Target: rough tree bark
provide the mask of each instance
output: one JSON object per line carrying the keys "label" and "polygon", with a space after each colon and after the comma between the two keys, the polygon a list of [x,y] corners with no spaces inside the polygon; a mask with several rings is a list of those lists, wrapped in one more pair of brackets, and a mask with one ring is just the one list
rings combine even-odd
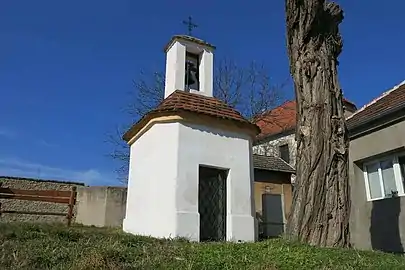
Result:
{"label": "rough tree bark", "polygon": [[290,65],[290,70],[294,80],[297,103],[297,175],[292,207],[287,226],[287,234],[291,237],[313,245],[335,247],[344,247],[349,245],[349,219],[350,205],[348,175],[348,150],[349,144],[348,133],[345,122],[342,92],[339,85],[337,73],[338,57],[341,52],[343,44],[339,31],[339,25],[343,19],[343,12],[338,4],[321,0],[286,0],[287,42]]}

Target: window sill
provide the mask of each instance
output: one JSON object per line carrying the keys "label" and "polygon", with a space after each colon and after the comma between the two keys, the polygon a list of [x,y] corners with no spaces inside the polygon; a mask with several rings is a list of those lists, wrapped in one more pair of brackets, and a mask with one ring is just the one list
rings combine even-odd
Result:
{"label": "window sill", "polygon": [[405,194],[398,194],[397,196],[389,197],[385,197],[370,199],[366,201],[370,202],[382,200],[384,200],[396,198],[403,197],[405,196]]}

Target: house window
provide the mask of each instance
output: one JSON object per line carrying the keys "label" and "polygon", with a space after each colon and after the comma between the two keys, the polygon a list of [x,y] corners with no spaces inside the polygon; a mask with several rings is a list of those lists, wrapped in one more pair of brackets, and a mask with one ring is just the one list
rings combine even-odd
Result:
{"label": "house window", "polygon": [[405,181],[405,156],[402,156],[398,158],[398,161],[400,168],[402,178],[402,182],[404,185]]}
{"label": "house window", "polygon": [[404,195],[405,160],[405,156],[398,157],[397,155],[392,157],[383,159],[376,161],[371,162],[364,165],[364,174],[367,198],[369,201],[381,199],[394,197],[400,195],[400,196]]}
{"label": "house window", "polygon": [[282,159],[288,163],[290,162],[290,157],[288,144],[283,145],[279,146],[279,152],[281,159]]}

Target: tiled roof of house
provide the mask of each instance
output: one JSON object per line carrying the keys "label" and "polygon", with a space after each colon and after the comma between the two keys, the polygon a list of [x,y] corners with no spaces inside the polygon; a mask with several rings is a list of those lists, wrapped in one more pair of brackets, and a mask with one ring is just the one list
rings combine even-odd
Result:
{"label": "tiled roof of house", "polygon": [[159,104],[156,109],[151,111],[143,117],[129,130],[124,134],[123,139],[129,141],[139,129],[157,114],[164,113],[169,113],[190,112],[232,121],[236,122],[252,129],[258,134],[260,131],[259,127],[245,119],[239,112],[225,104],[225,103],[215,98],[177,90],[170,95]]}
{"label": "tiled roof of house", "polygon": [[[256,124],[260,127],[261,131],[257,138],[257,139],[261,139],[270,135],[274,135],[294,129],[295,129],[296,125],[296,101],[288,101],[281,105],[265,113],[260,117],[256,120]],[[356,110],[355,104],[348,100],[344,98],[345,106],[350,108],[352,111]]]}
{"label": "tiled roof of house", "polygon": [[386,114],[397,110],[401,108],[405,107],[405,81],[400,84],[392,89],[384,93],[380,96],[364,106],[347,118],[347,125],[349,129],[359,126]]}
{"label": "tiled roof of house", "polygon": [[295,128],[296,124],[296,101],[288,101],[280,106],[265,113],[256,120],[256,124],[258,125],[261,130],[260,134],[258,135],[258,139],[269,135],[276,134]]}
{"label": "tiled roof of house", "polygon": [[295,169],[282,159],[278,157],[254,154],[253,157],[253,164],[254,168],[259,169],[277,171],[291,173],[295,173]]}

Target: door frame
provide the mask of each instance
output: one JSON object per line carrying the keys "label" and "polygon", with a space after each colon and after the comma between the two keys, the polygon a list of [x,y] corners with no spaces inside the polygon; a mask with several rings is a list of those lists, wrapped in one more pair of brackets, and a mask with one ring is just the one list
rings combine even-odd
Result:
{"label": "door frame", "polygon": [[[285,233],[286,227],[286,223],[287,221],[285,213],[284,191],[283,185],[281,185],[281,192],[280,194],[276,193],[273,193],[265,191],[261,194],[261,195],[262,215],[264,220],[265,213],[265,210],[263,197],[267,195],[280,196],[281,202],[282,220],[283,233]],[[262,222],[262,225],[271,224],[273,223]],[[267,235],[266,237],[268,237]]]}
{"label": "door frame", "polygon": [[[218,173],[217,176],[224,176],[224,179],[220,180],[223,181],[225,186],[224,194],[225,198],[224,202],[225,206],[223,210],[224,212],[224,221],[223,219],[224,225],[224,233],[222,239],[216,240],[217,241],[226,241],[227,239],[228,233],[228,213],[229,205],[228,201],[229,193],[228,195],[229,185],[229,175],[230,169],[228,168],[223,168],[221,167],[202,164],[198,164],[198,190],[199,192],[200,188],[200,172],[201,168],[206,169],[210,169],[217,170]],[[200,203],[200,193],[198,192],[198,203],[199,223],[199,240],[201,243],[201,224]],[[202,241],[206,241],[208,240],[204,240]],[[219,179],[216,180],[219,181]]]}

